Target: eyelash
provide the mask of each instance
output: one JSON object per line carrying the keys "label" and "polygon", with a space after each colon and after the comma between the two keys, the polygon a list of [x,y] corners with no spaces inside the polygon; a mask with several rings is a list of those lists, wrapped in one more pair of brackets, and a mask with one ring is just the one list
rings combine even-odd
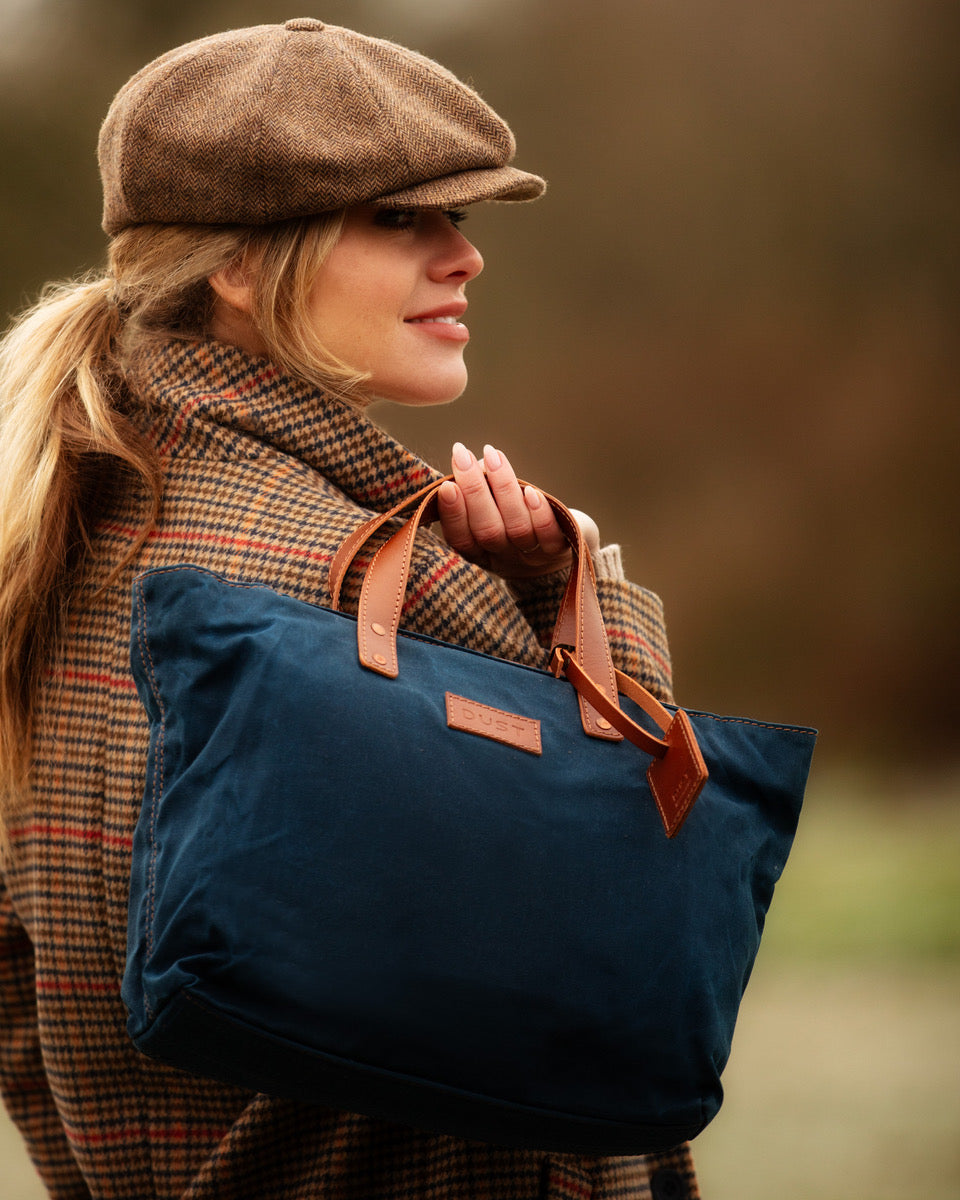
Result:
{"label": "eyelash", "polygon": [[[393,230],[408,230],[414,227],[418,215],[422,210],[414,208],[406,209],[390,209],[382,208],[376,211],[374,219],[376,224],[382,227]],[[457,227],[467,219],[467,213],[462,210],[452,209],[450,210],[440,210],[453,227]]]}

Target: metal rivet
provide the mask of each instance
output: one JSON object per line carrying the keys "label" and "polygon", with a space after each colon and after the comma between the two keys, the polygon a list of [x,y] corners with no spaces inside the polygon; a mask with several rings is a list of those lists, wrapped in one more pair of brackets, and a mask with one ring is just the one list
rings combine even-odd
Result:
{"label": "metal rivet", "polygon": [[379,622],[373,622],[371,625],[371,629],[373,633],[379,636],[383,636],[386,634],[386,630]]}
{"label": "metal rivet", "polygon": [[374,655],[374,660],[377,664],[382,665],[386,665],[387,659],[385,655],[379,654]]}
{"label": "metal rivet", "polygon": [[598,727],[603,730],[608,730],[612,728],[611,723],[602,717],[598,717],[596,722]]}

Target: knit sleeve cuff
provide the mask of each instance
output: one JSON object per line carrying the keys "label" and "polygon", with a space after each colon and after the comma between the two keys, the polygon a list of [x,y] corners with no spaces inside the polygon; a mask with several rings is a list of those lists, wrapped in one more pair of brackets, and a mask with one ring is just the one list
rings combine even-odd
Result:
{"label": "knit sleeve cuff", "polygon": [[604,579],[622,581],[626,579],[622,562],[621,549],[619,544],[614,543],[603,547],[593,556],[593,562],[597,579]]}

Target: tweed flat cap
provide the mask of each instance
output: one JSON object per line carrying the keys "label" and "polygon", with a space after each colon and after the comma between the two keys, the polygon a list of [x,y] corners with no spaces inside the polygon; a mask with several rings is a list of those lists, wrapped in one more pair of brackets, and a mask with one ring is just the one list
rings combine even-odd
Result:
{"label": "tweed flat cap", "polygon": [[477,94],[437,63],[403,47],[309,18],[298,18],[281,25],[260,25],[207,37],[167,52],[134,75],[115,97],[100,132],[99,160],[104,192],[103,227],[111,236],[127,226],[146,222],[259,225],[283,219],[316,214],[374,200],[389,207],[450,207],[485,200],[529,200],[543,194],[544,180],[510,166],[516,145],[510,129]]}

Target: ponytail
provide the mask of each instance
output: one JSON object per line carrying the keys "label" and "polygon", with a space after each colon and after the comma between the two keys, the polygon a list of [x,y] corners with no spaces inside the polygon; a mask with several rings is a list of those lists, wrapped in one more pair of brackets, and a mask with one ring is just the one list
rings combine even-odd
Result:
{"label": "ponytail", "polygon": [[0,343],[0,850],[9,816],[28,792],[34,708],[40,677],[55,648],[92,534],[96,496],[122,472],[141,482],[152,506],[129,555],[134,555],[160,513],[161,476],[158,456],[123,413],[132,400],[123,381],[127,358],[150,340],[199,339],[209,330],[215,297],[207,279],[232,262],[248,263],[257,276],[253,318],[272,361],[283,370],[350,400],[365,378],[325,353],[307,317],[315,273],[340,236],[342,211],[263,227],[156,225],[127,227],[110,242],[110,273],[47,289],[38,304],[21,316]]}
{"label": "ponytail", "polygon": [[110,278],[104,277],[49,288],[36,306],[22,315],[0,345],[0,816],[6,815],[26,789],[29,767],[33,701],[42,670],[60,630],[78,564],[90,542],[90,500],[107,466],[125,465],[145,482],[156,510],[159,504],[159,475],[157,461],[115,403],[122,388],[115,357],[121,323]]}

